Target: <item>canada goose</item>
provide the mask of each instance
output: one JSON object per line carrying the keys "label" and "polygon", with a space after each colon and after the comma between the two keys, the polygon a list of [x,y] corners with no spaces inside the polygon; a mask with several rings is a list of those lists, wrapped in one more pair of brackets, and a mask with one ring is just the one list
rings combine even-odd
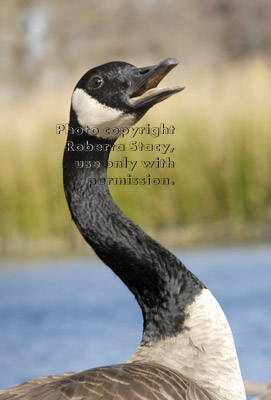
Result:
{"label": "canada goose", "polygon": [[[117,129],[108,131],[108,127],[121,128],[129,127],[141,118],[155,104],[182,90],[183,86],[155,88],[167,73],[178,64],[178,59],[168,58],[154,66],[141,68],[122,62],[111,62],[90,70],[80,79],[72,95],[69,130],[63,163],[65,193],[72,217],[81,233],[97,254],[120,278],[135,296],[142,310],[144,321],[142,342],[135,352],[124,364],[102,367],[84,371],[38,378],[0,391],[0,399],[37,399],[41,400],[92,399],[152,400],[156,399],[207,400],[242,400],[246,398],[232,333],[222,310],[208,289],[170,252],[150,237],[132,221],[124,215],[111,198],[107,182],[107,165],[110,149],[118,137]],[[85,168],[75,168],[78,161],[87,163]],[[99,168],[88,167],[93,161],[99,162]],[[75,146],[72,150],[71,141]]]}

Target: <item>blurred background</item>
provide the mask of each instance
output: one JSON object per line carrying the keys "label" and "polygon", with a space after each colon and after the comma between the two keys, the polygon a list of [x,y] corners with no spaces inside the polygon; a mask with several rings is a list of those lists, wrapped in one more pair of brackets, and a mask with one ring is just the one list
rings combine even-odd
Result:
{"label": "blurred background", "polygon": [[[167,245],[187,245],[196,243],[265,241],[270,239],[271,197],[271,137],[270,133],[271,119],[270,69],[271,49],[271,3],[267,0],[206,0],[199,2],[192,0],[123,0],[109,1],[81,0],[68,4],[64,1],[21,0],[1,3],[1,64],[0,93],[1,115],[0,224],[1,254],[59,253],[69,251],[88,251],[71,221],[63,192],[61,162],[66,135],[56,135],[55,124],[68,122],[71,92],[82,74],[92,67],[113,60],[123,60],[139,66],[151,65],[169,56],[178,57],[181,63],[163,82],[186,85],[185,91],[154,107],[139,124],[157,126],[163,123],[175,126],[175,135],[170,137],[174,152],[175,169],[135,170],[135,175],[169,176],[177,183],[173,186],[110,187],[115,200],[128,215]],[[133,157],[131,153],[114,152],[112,158]],[[110,176],[126,175],[128,171],[110,169]],[[136,152],[135,158],[150,159],[150,154]],[[155,143],[169,140],[161,138],[151,139]]]}
{"label": "blurred background", "polygon": [[[1,263],[0,322],[2,326],[0,334],[0,387],[39,375],[123,360],[130,353],[121,354],[124,341],[137,344],[140,337],[141,319],[136,328],[124,322],[123,328],[127,335],[122,339],[110,329],[107,333],[108,305],[112,302],[111,312],[118,309],[126,297],[113,300],[105,298],[104,308],[96,310],[100,331],[93,331],[93,325],[82,327],[78,321],[76,337],[83,346],[83,332],[86,328],[86,347],[88,329],[101,340],[98,347],[108,358],[96,359],[95,346],[86,353],[73,338],[75,316],[90,321],[95,313],[91,307],[85,313],[81,311],[88,294],[84,295],[74,310],[62,299],[76,289],[70,285],[77,281],[79,297],[85,281],[89,282],[90,278],[81,257],[92,254],[72,223],[64,195],[62,180],[62,156],[66,138],[64,134],[56,135],[56,124],[68,124],[71,93],[79,78],[90,68],[109,61],[118,60],[129,62],[139,67],[154,64],[167,57],[177,57],[181,62],[163,82],[167,84],[183,84],[186,88],[183,92],[154,107],[138,125],[174,125],[176,134],[170,136],[170,143],[176,150],[171,156],[176,168],[147,170],[137,167],[132,176],[170,177],[176,184],[171,186],[110,186],[113,198],[125,213],[154,237],[167,246],[178,249],[193,245],[187,257],[188,265],[208,281],[214,272],[230,266],[228,300],[220,299],[233,328],[241,363],[246,378],[268,380],[267,372],[270,365],[270,317],[271,201],[271,4],[270,0],[114,0],[78,0],[74,2],[46,0],[1,1],[0,26],[0,96],[1,118],[0,155],[0,251]],[[92,279],[102,282],[98,290],[90,289],[95,296],[108,291],[119,296],[121,288],[113,289],[117,281],[92,272]],[[157,154],[113,152],[110,159],[152,160]],[[211,289],[219,294],[223,292],[224,280],[210,281]],[[86,363],[63,360],[70,352],[76,357],[85,353]],[[109,176],[127,176],[128,170],[110,169]],[[168,137],[151,138],[151,143],[169,143]],[[115,338],[113,356],[106,347]],[[237,313],[232,298],[234,285],[236,292]],[[56,261],[56,257],[66,260],[71,254],[77,257],[68,261]],[[35,257],[46,261],[21,261]],[[128,137],[119,140],[128,145]],[[208,246],[208,253],[198,246]],[[124,318],[133,311],[123,311]],[[101,332],[109,334],[102,341]],[[112,317],[120,324],[118,314]],[[59,274],[59,281],[50,287]],[[70,266],[68,270],[63,270],[63,264]],[[135,330],[140,334],[133,339]],[[209,259],[211,269],[206,268]],[[67,280],[63,285],[63,274]]]}

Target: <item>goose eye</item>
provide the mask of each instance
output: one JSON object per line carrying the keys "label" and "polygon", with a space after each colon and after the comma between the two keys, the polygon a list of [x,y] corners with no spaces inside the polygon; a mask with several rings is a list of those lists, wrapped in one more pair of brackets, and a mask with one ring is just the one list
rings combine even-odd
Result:
{"label": "goose eye", "polygon": [[93,89],[97,89],[101,87],[103,83],[103,82],[102,78],[98,77],[95,77],[91,79],[90,83],[90,87]]}

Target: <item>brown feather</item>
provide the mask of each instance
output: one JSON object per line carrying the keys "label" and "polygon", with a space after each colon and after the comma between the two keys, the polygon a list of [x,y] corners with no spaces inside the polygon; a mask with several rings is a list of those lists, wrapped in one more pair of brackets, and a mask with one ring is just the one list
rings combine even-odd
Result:
{"label": "brown feather", "polygon": [[160,366],[147,364],[129,363],[98,368],[75,373],[56,375],[35,379],[0,391],[0,400],[103,400],[200,400],[215,400],[215,398],[205,390],[178,373]]}

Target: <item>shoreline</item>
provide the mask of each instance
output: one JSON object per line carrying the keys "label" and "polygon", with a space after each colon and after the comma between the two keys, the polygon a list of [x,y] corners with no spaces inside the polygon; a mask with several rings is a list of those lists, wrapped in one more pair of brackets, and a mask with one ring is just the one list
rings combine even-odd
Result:
{"label": "shoreline", "polygon": [[[211,247],[246,246],[266,244],[270,244],[271,234],[271,226],[268,224],[254,224],[249,222],[237,224],[230,224],[230,222],[221,221],[208,224],[192,224],[180,227],[171,227],[163,228],[158,230],[147,226],[143,227],[147,233],[164,246],[170,249],[174,249],[178,248],[183,249],[197,247]],[[63,257],[94,256],[94,252],[90,247],[77,232],[74,227],[65,237],[42,237],[33,239],[20,237],[7,237],[1,239],[0,252],[0,260],[19,259],[48,258],[53,257],[59,258]]]}

